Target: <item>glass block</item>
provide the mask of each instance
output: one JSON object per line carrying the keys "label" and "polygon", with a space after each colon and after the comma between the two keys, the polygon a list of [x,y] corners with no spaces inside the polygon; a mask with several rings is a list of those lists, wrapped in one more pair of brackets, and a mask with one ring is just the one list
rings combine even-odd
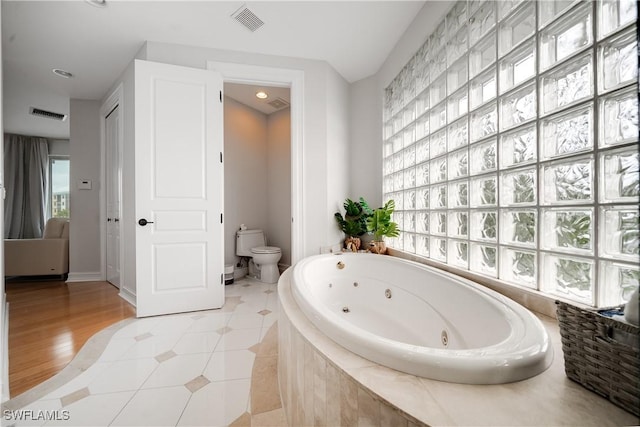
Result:
{"label": "glass block", "polygon": [[429,200],[429,187],[421,187],[416,190],[416,205],[417,209],[428,209],[430,205]]}
{"label": "glass block", "polygon": [[540,247],[545,250],[549,250],[559,252],[568,252],[578,254],[593,255],[593,239],[595,227],[593,210],[592,208],[582,209],[558,208],[556,209],[543,209],[541,212],[541,243]]}
{"label": "glass block", "polygon": [[540,151],[543,159],[549,159],[557,157],[591,150],[593,146],[593,103],[588,104],[541,120]]}
{"label": "glass block", "polygon": [[467,117],[463,117],[465,118],[459,120],[448,126],[447,131],[447,136],[448,150],[451,151],[459,147],[466,146],[468,143],[468,122]]}
{"label": "glass block", "polygon": [[478,43],[469,50],[469,76],[470,78],[474,77],[491,65],[495,63],[496,59],[496,38],[495,31],[492,31]]}
{"label": "glass block", "polygon": [[446,211],[432,211],[430,214],[430,231],[432,235],[446,235],[447,227],[447,215]]}
{"label": "glass block", "polygon": [[[534,34],[535,28],[535,14],[534,3],[528,2],[516,12],[504,20],[499,24],[498,41],[499,55],[502,56],[506,54],[520,43]],[[503,5],[509,4],[508,0],[499,2],[499,9]]]}
{"label": "glass block", "polygon": [[537,2],[539,7],[539,18],[538,27],[542,28],[558,16],[562,14],[576,2],[576,0],[555,0],[553,1],[541,1]]}
{"label": "glass block", "polygon": [[620,305],[630,301],[631,295],[636,288],[638,288],[640,281],[640,270],[638,266],[611,261],[600,261],[600,279],[598,283],[599,305],[602,307],[608,307]]}
{"label": "glass block", "polygon": [[598,62],[598,81],[599,93],[609,91],[638,80],[638,57],[636,27],[631,27],[627,31],[600,44],[598,48],[599,61]]}
{"label": "glass block", "polygon": [[393,174],[393,179],[394,181],[393,186],[394,190],[402,190],[404,187],[404,173],[401,171]]}
{"label": "glass block", "polygon": [[415,253],[416,249],[415,247],[416,241],[416,235],[413,233],[406,233],[404,234],[403,245],[403,250],[406,252],[411,253]]}
{"label": "glass block", "polygon": [[537,141],[536,137],[537,133],[535,125],[531,125],[506,133],[500,135],[500,168],[503,169],[535,162],[536,160],[536,149]]}
{"label": "glass block", "polygon": [[383,179],[383,191],[385,194],[393,191],[393,180],[391,176],[385,176]]}
{"label": "glass block", "polygon": [[496,141],[495,138],[486,142],[475,144],[470,147],[470,158],[474,160],[470,164],[470,174],[475,175],[496,170],[497,166],[497,158]]}
{"label": "glass block", "polygon": [[421,139],[429,135],[430,131],[429,118],[429,114],[426,114],[422,116],[416,121],[416,139]]}
{"label": "glass block", "polygon": [[447,76],[443,75],[436,81],[432,83],[429,89],[430,95],[430,103],[432,106],[437,104],[441,101],[445,99],[447,91],[446,90],[446,77]]}
{"label": "glass block", "polygon": [[448,98],[447,103],[447,113],[448,121],[452,122],[467,113],[468,109],[468,89],[466,85],[465,85],[450,97]]}
{"label": "glass block", "polygon": [[449,180],[467,176],[468,174],[469,163],[468,160],[468,152],[466,148],[449,153],[447,157],[448,161],[447,169]]}
{"label": "glass block", "polygon": [[499,78],[500,94],[504,93],[523,82],[535,76],[536,72],[536,51],[535,38],[523,43],[522,45],[506,56],[499,62]]}
{"label": "glass block", "polygon": [[470,142],[474,142],[497,133],[497,118],[496,103],[494,102],[473,112],[470,117]]}
{"label": "glass block", "polygon": [[423,138],[416,143],[416,163],[420,163],[429,159],[429,139],[427,138]]}
{"label": "glass block", "polygon": [[403,132],[403,147],[407,147],[414,144],[416,140],[416,129],[414,124],[412,124],[405,128]]}
{"label": "glass block", "polygon": [[403,165],[402,164],[403,157],[401,153],[397,153],[392,157],[393,163],[393,171],[396,172],[401,170]]}
{"label": "glass block", "polygon": [[399,111],[393,118],[393,132],[394,134],[400,132],[401,130],[404,126],[403,119],[403,114]]}
{"label": "glass block", "polygon": [[452,94],[461,87],[468,81],[468,63],[466,55],[465,55],[449,67],[447,71],[447,92],[450,96]]}
{"label": "glass block", "polygon": [[439,156],[444,155],[447,151],[447,133],[446,129],[444,129],[431,135],[430,140],[430,156],[432,159]]}
{"label": "glass block", "polygon": [[599,256],[604,257],[613,258],[617,260],[631,261],[637,263],[640,255],[640,218],[637,206],[604,206],[600,208],[600,214],[599,218],[600,224],[600,237]]}
{"label": "glass block", "polygon": [[392,121],[386,121],[383,126],[383,136],[385,140],[390,139],[393,135],[393,126]]}
{"label": "glass block", "polygon": [[510,13],[521,4],[524,0],[502,0],[502,1],[495,2],[500,4],[498,4],[498,20],[502,19]]}
{"label": "glass block", "polygon": [[471,242],[470,245],[470,269],[475,272],[490,276],[495,277],[497,273],[497,250],[495,246],[484,245],[479,243]]}
{"label": "glass block", "polygon": [[423,186],[429,183],[429,164],[427,161],[416,166],[416,174],[415,172],[416,177],[415,182],[416,186]]}
{"label": "glass block", "polygon": [[496,2],[492,1],[485,1],[469,20],[469,39],[470,45],[474,45],[477,42],[495,26],[496,22]]}
{"label": "glass block", "polygon": [[537,269],[537,257],[535,252],[506,247],[502,247],[500,250],[499,273],[499,278],[508,282],[519,285],[536,288]]}
{"label": "glass block", "polygon": [[427,257],[429,256],[429,237],[424,235],[417,235],[416,240],[416,251],[415,253],[422,256]]}
{"label": "glass block", "polygon": [[597,2],[598,8],[598,40],[602,39],[609,34],[630,23],[637,21],[637,4],[635,0],[602,0]]}
{"label": "glass block", "polygon": [[464,207],[468,206],[468,180],[464,180],[460,181],[449,183],[449,202],[448,200],[449,207]]}
{"label": "glass block", "polygon": [[497,91],[495,70],[491,69],[471,81],[470,88],[470,109],[474,109],[496,98]]}
{"label": "glass block", "polygon": [[393,147],[393,151],[394,153],[398,153],[400,151],[404,148],[404,134],[402,133],[398,133],[393,137],[392,141]]}
{"label": "glass block", "polygon": [[600,123],[605,123],[608,125],[599,127],[599,143],[600,147],[606,147],[638,141],[639,128],[638,123],[638,102],[637,87],[632,87],[627,89],[610,94],[605,97],[600,98],[599,107]]}
{"label": "glass block", "polygon": [[428,240],[430,240],[430,254],[431,258],[439,261],[446,262],[447,258],[447,242],[445,238],[436,238],[432,237]]}
{"label": "glass block", "polygon": [[458,30],[460,28],[467,22],[467,4],[466,0],[462,0],[455,3],[455,4],[447,14],[446,16],[447,34],[447,38],[452,38]]}
{"label": "glass block", "polygon": [[501,130],[505,130],[521,124],[536,117],[536,88],[534,82],[505,96],[500,99],[500,126]]}
{"label": "glass block", "polygon": [[436,131],[446,125],[447,118],[446,117],[446,102],[442,102],[442,103],[438,105],[431,109],[430,114],[430,128],[432,132]]}
{"label": "glass block", "polygon": [[427,62],[420,62],[415,71],[416,87],[416,93],[420,94],[422,92],[428,87],[429,83],[429,66]]}
{"label": "glass block", "polygon": [[419,211],[418,213],[417,211],[416,224],[416,232],[426,234],[428,234],[430,229],[429,224],[430,215],[428,211]]}
{"label": "glass block", "polygon": [[439,209],[447,207],[447,186],[444,184],[440,185],[430,187],[430,209]]}
{"label": "glass block", "polygon": [[540,49],[540,71],[547,70],[555,64],[565,59],[593,42],[592,36],[593,32],[592,19],[592,4],[588,2],[581,3],[557,21],[550,25],[541,32],[539,37]]}
{"label": "glass block", "polygon": [[542,199],[541,204],[558,204],[591,203],[593,200],[593,186],[594,166],[592,157],[584,157],[582,158],[573,158],[569,161],[554,162],[542,165],[540,174],[542,178]]}
{"label": "glass block", "polygon": [[536,243],[537,213],[536,209],[523,209],[511,210],[501,210],[500,215],[500,242],[504,244],[533,247],[535,247]]}
{"label": "glass block", "polygon": [[[405,190],[404,193],[404,209],[406,209],[411,210],[416,208],[416,194],[415,190],[411,189],[412,190]],[[410,214],[414,214],[412,213],[406,213],[405,211],[405,221],[406,219],[406,215]],[[410,230],[414,230],[415,227],[410,227],[412,228],[407,228]],[[414,222],[415,224],[415,220],[414,218]]]}
{"label": "glass block", "polygon": [[495,242],[497,238],[498,220],[498,215],[496,211],[488,211],[472,210],[471,213],[470,238],[474,240],[491,241]]}
{"label": "glass block", "polygon": [[423,117],[424,114],[428,112],[430,104],[429,101],[429,89],[425,88],[422,92],[420,92],[416,99],[416,117],[419,118]]}
{"label": "glass block", "polygon": [[393,153],[393,144],[392,140],[388,140],[383,143],[383,158],[389,158]]}
{"label": "glass block", "polygon": [[449,67],[464,54],[468,51],[468,30],[466,26],[464,26],[455,33],[448,42],[446,47],[447,55],[447,63]]}
{"label": "glass block", "polygon": [[[397,212],[401,212],[404,208],[404,202],[403,193],[400,191],[395,191],[394,193],[390,194],[390,198],[388,199],[393,199],[395,202]],[[389,200],[383,200],[384,203]]]}
{"label": "glass block", "polygon": [[593,96],[593,60],[591,52],[586,53],[559,68],[555,69],[550,73],[541,78],[540,113],[547,114],[560,108],[568,106]]}
{"label": "glass block", "polygon": [[600,201],[604,203],[609,202],[631,202],[638,203],[640,194],[639,169],[639,157],[638,148],[634,146],[625,149],[608,151],[600,154]]}
{"label": "glass block", "polygon": [[[403,225],[403,230],[406,231],[415,232],[416,228],[416,213],[413,211],[405,211],[403,214],[404,218]],[[405,208],[409,208],[406,205]]]}
{"label": "glass block", "polygon": [[476,178],[470,181],[470,207],[474,208],[495,206],[497,203],[497,175],[489,175]]}
{"label": "glass block", "polygon": [[537,175],[535,168],[529,168],[500,174],[500,184],[499,188],[500,196],[500,206],[525,205],[534,205],[537,199],[536,194],[537,187],[536,182]]}
{"label": "glass block", "polygon": [[415,145],[411,145],[403,150],[402,152],[403,160],[403,167],[406,168],[410,167],[415,165]]}
{"label": "glass block", "polygon": [[448,236],[451,237],[466,238],[468,234],[468,229],[469,225],[468,218],[468,213],[465,209],[465,211],[448,211]]}
{"label": "glass block", "polygon": [[[415,167],[411,167],[403,170],[403,184],[402,188],[405,189],[414,188],[415,186]],[[405,198],[405,202],[406,204],[406,200]]]}
{"label": "glass block", "polygon": [[449,239],[448,257],[447,262],[448,264],[453,265],[467,269],[468,267],[468,243],[464,241]]}
{"label": "glass block", "polygon": [[430,65],[430,70],[429,70],[431,85],[436,81],[441,77],[442,77],[447,67],[446,56],[446,49],[440,49],[435,55]]}
{"label": "glass block", "polygon": [[582,258],[571,257],[544,253],[542,255],[541,286],[543,291],[555,294],[574,301],[589,305],[593,305],[593,292],[595,275],[594,264],[593,260]]}

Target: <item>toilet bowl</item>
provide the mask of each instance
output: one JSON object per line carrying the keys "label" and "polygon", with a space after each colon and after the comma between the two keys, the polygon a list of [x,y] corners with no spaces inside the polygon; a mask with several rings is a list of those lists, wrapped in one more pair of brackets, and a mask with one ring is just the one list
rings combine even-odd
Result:
{"label": "toilet bowl", "polygon": [[280,276],[278,266],[278,262],[281,258],[282,254],[280,248],[272,246],[266,246],[266,239],[262,230],[241,230],[236,233],[237,238],[236,247],[236,255],[247,258],[251,258],[249,265],[249,273],[262,282],[267,283],[276,283]]}
{"label": "toilet bowl", "polygon": [[256,247],[251,249],[252,257],[253,262],[259,273],[256,275],[259,280],[266,283],[276,283],[279,279],[280,276],[278,266],[278,262],[281,258],[282,254],[280,248],[269,246],[265,246],[261,247]]}

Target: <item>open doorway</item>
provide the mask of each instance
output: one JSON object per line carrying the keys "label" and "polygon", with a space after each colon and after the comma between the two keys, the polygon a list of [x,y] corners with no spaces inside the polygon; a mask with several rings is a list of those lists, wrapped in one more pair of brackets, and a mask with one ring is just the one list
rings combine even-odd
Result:
{"label": "open doorway", "polygon": [[244,273],[246,266],[239,263],[240,258],[236,256],[236,231],[242,227],[264,230],[267,245],[280,248],[282,256],[278,264],[281,270],[291,265],[292,254],[291,211],[291,90],[287,87],[231,83],[224,83],[225,100],[224,105],[225,195],[225,262],[227,266],[233,264],[237,276]]}

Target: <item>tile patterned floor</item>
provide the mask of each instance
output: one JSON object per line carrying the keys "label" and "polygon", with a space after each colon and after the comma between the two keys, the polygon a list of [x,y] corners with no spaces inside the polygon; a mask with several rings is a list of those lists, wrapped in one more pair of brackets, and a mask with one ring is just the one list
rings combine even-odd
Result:
{"label": "tile patterned floor", "polygon": [[[278,310],[277,285],[264,284],[248,277],[225,287],[227,302],[224,309],[139,319],[128,322],[114,333],[97,359],[80,374],[65,384],[47,393],[21,409],[21,414],[32,419],[18,420],[3,411],[2,426],[36,425],[41,426],[65,425],[82,426],[165,426],[228,425],[250,413],[250,398],[251,376],[259,345],[267,332],[277,319]],[[59,418],[55,420],[37,419],[39,415]]]}

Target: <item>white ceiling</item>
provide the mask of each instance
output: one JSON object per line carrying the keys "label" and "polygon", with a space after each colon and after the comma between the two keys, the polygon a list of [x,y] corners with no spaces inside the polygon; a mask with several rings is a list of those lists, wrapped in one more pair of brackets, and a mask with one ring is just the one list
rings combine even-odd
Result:
{"label": "white ceiling", "polygon": [[[245,4],[266,23],[253,34],[229,16],[245,3],[238,1],[108,1],[106,8],[97,8],[84,1],[12,1],[2,0],[3,114],[5,131],[57,138],[68,137],[68,123],[28,116],[28,107],[32,106],[65,114],[69,112],[69,98],[100,100],[146,40],[327,61],[350,83],[376,73],[397,42],[423,5],[425,1],[250,1]],[[73,72],[74,77],[67,80],[52,74],[53,67]]]}
{"label": "white ceiling", "polygon": [[[281,99],[290,105],[290,89],[286,87],[259,86],[242,84],[224,83],[224,94],[243,104],[268,115],[285,108],[285,106],[279,107],[275,107],[269,104],[271,102],[277,99]],[[259,99],[254,95],[259,91],[263,91],[269,96],[265,99]]]}

